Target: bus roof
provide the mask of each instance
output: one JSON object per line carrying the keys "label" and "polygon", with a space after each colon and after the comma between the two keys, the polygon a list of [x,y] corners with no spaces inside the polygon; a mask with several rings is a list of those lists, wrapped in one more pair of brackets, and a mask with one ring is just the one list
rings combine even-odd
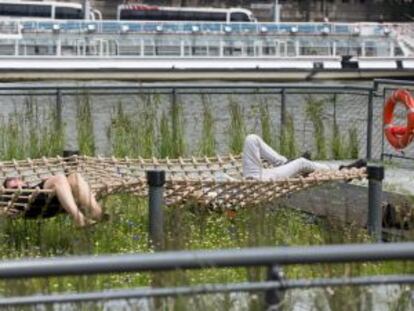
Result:
{"label": "bus roof", "polygon": [[213,12],[221,12],[223,13],[235,11],[239,12],[243,12],[247,14],[251,14],[252,12],[250,10],[242,8],[225,8],[203,7],[179,7],[159,6],[155,6],[139,4],[122,4],[118,6],[118,9],[128,9],[133,10],[152,11],[160,10],[171,11],[183,11],[204,12],[208,11]]}
{"label": "bus roof", "polygon": [[0,4],[5,4],[5,3],[9,4],[13,4],[32,5],[36,5],[40,6],[43,5],[51,5],[64,7],[81,8],[82,8],[82,5],[78,3],[59,2],[55,1],[36,1],[16,0],[1,0]]}

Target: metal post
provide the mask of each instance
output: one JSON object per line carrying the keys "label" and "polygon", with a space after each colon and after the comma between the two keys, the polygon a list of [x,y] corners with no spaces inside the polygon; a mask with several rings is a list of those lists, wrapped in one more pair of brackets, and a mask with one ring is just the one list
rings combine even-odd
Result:
{"label": "metal post", "polygon": [[286,134],[286,98],[285,89],[284,87],[281,91],[281,106],[280,125],[280,144],[281,146],[285,146]]}
{"label": "metal post", "polygon": [[147,181],[149,188],[149,240],[150,246],[153,246],[155,250],[160,250],[163,246],[164,237],[163,226],[163,195],[165,180],[165,171],[147,171]]}
{"label": "metal post", "polygon": [[171,114],[171,121],[172,141],[172,155],[176,157],[180,156],[180,148],[178,140],[178,121],[179,115],[177,104],[177,98],[176,89],[174,88],[172,89]]}
{"label": "metal post", "polygon": [[367,168],[367,173],[369,182],[368,191],[368,220],[367,225],[369,234],[377,241],[380,242],[382,238],[382,181],[384,178],[384,167],[380,165],[369,165]]}
{"label": "metal post", "polygon": [[368,107],[367,126],[367,137],[366,144],[367,142],[366,151],[366,156],[367,160],[371,160],[372,154],[372,142],[373,122],[373,91],[371,90],[369,91],[368,100]]}
{"label": "metal post", "polygon": [[84,18],[85,20],[89,20],[90,18],[90,5],[89,0],[83,0],[83,6],[82,4],[83,8]]}
{"label": "metal post", "polygon": [[[270,289],[265,292],[265,300],[266,310],[270,310],[274,311],[281,310],[281,304],[283,300],[284,296],[284,291],[283,287],[278,289]],[[267,277],[267,281],[272,281],[283,282],[285,279],[283,271],[281,266],[277,265],[273,265],[268,268]]]}
{"label": "metal post", "polygon": [[62,129],[62,94],[61,89],[57,88],[56,93],[56,123],[55,130],[59,132],[57,133],[60,133]]}

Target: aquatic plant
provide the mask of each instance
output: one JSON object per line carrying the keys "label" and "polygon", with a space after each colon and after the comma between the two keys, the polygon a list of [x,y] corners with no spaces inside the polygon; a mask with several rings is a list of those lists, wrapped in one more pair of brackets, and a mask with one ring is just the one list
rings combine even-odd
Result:
{"label": "aquatic plant", "polygon": [[207,95],[201,95],[201,99],[203,107],[203,111],[202,114],[203,118],[202,129],[201,140],[199,149],[201,155],[212,156],[216,153],[216,144],[215,135],[214,120],[211,109],[211,101]]}
{"label": "aquatic plant", "polygon": [[267,102],[261,101],[259,111],[260,115],[260,119],[262,138],[265,142],[271,146],[274,146],[275,136],[272,130],[272,123],[271,125],[269,106]]}
{"label": "aquatic plant", "polygon": [[93,123],[92,112],[92,104],[90,95],[87,91],[77,95],[76,106],[77,124],[78,144],[80,153],[86,155],[95,155],[95,143]]}
{"label": "aquatic plant", "polygon": [[169,119],[166,114],[167,113],[163,112],[159,122],[160,133],[159,148],[158,152],[159,152],[160,157],[164,158],[171,155],[173,153],[171,128]]}
{"label": "aquatic plant", "polygon": [[110,139],[111,143],[112,154],[117,157],[134,156],[138,156],[140,151],[139,148],[139,136],[136,131],[137,130],[136,126],[137,122],[128,114],[124,112],[123,105],[122,101],[119,101],[117,105],[116,110],[113,117],[112,116],[111,125],[108,129],[108,135]]}
{"label": "aquatic plant", "polygon": [[183,109],[182,104],[179,100],[175,92],[172,97],[170,112],[171,118],[171,136],[172,140],[171,149],[171,157],[177,157],[181,156],[185,154],[184,122]]}
{"label": "aquatic plant", "polygon": [[64,125],[56,126],[58,118],[56,110],[50,109],[46,111],[40,106],[35,97],[31,96],[26,96],[24,100],[22,109],[17,109],[20,103],[16,103],[16,110],[7,116],[2,116],[0,120],[0,135],[1,139],[0,148],[0,155],[2,159],[10,159],[14,158],[19,159],[27,157],[36,158],[34,157],[62,155],[64,140]]}
{"label": "aquatic plant", "polygon": [[349,154],[350,158],[354,158],[355,159],[359,157],[359,145],[358,132],[356,128],[354,127],[353,127],[349,129],[348,134],[348,146]]}
{"label": "aquatic plant", "polygon": [[307,96],[306,104],[305,113],[312,123],[313,127],[315,143],[316,151],[316,157],[314,158],[321,159],[326,159],[327,157],[326,146],[325,131],[323,119],[323,115],[322,117],[325,101],[321,99],[322,100],[317,100],[311,95]]}
{"label": "aquatic plant", "polygon": [[337,121],[336,108],[337,97],[335,93],[332,98],[333,110],[333,128],[332,132],[331,151],[332,157],[337,160],[339,159],[343,159],[346,157],[345,152],[345,147],[343,144],[343,136],[341,132]]}
{"label": "aquatic plant", "polygon": [[285,124],[281,127],[280,146],[280,150],[281,154],[285,155],[286,157],[291,159],[296,157],[297,155],[296,141],[295,134],[295,129],[293,117],[288,113],[287,113],[285,117]]}
{"label": "aquatic plant", "polygon": [[229,134],[230,138],[229,147],[230,151],[234,154],[238,154],[242,152],[244,141],[246,134],[246,129],[244,121],[243,113],[242,109],[238,103],[231,97],[229,97],[229,105],[230,121]]}

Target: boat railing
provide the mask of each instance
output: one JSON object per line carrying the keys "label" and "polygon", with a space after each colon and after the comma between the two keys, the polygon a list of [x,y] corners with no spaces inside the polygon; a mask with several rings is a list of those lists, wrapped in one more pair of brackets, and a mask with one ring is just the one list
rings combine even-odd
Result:
{"label": "boat railing", "polygon": [[11,27],[20,29],[25,33],[37,32],[35,33],[52,32],[83,33],[87,32],[104,33],[154,33],[177,34],[175,33],[196,34],[202,33],[211,34],[217,33],[224,34],[237,34],[242,35],[257,34],[264,35],[268,34],[273,35],[293,34],[324,35],[364,35],[369,36],[374,35],[390,35],[395,27],[395,24],[369,23],[228,23],[206,22],[184,22],[122,21],[110,20],[88,21],[81,20],[75,21],[71,20],[65,21],[60,20],[48,21],[24,20],[7,20],[5,21],[0,21],[0,30],[4,27]]}

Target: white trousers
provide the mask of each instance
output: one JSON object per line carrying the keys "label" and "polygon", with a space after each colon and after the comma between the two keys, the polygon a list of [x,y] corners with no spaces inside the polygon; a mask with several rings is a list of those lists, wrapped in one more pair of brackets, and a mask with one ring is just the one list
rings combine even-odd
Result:
{"label": "white trousers", "polygon": [[[251,178],[263,180],[275,180],[292,177],[299,174],[310,173],[316,170],[323,170],[332,169],[327,165],[318,163],[302,158],[296,159],[287,163],[287,158],[279,154],[268,145],[258,136],[254,134],[250,134],[245,139],[243,151],[243,176],[246,178]],[[276,167],[263,169],[262,164],[262,158],[268,161]]]}

